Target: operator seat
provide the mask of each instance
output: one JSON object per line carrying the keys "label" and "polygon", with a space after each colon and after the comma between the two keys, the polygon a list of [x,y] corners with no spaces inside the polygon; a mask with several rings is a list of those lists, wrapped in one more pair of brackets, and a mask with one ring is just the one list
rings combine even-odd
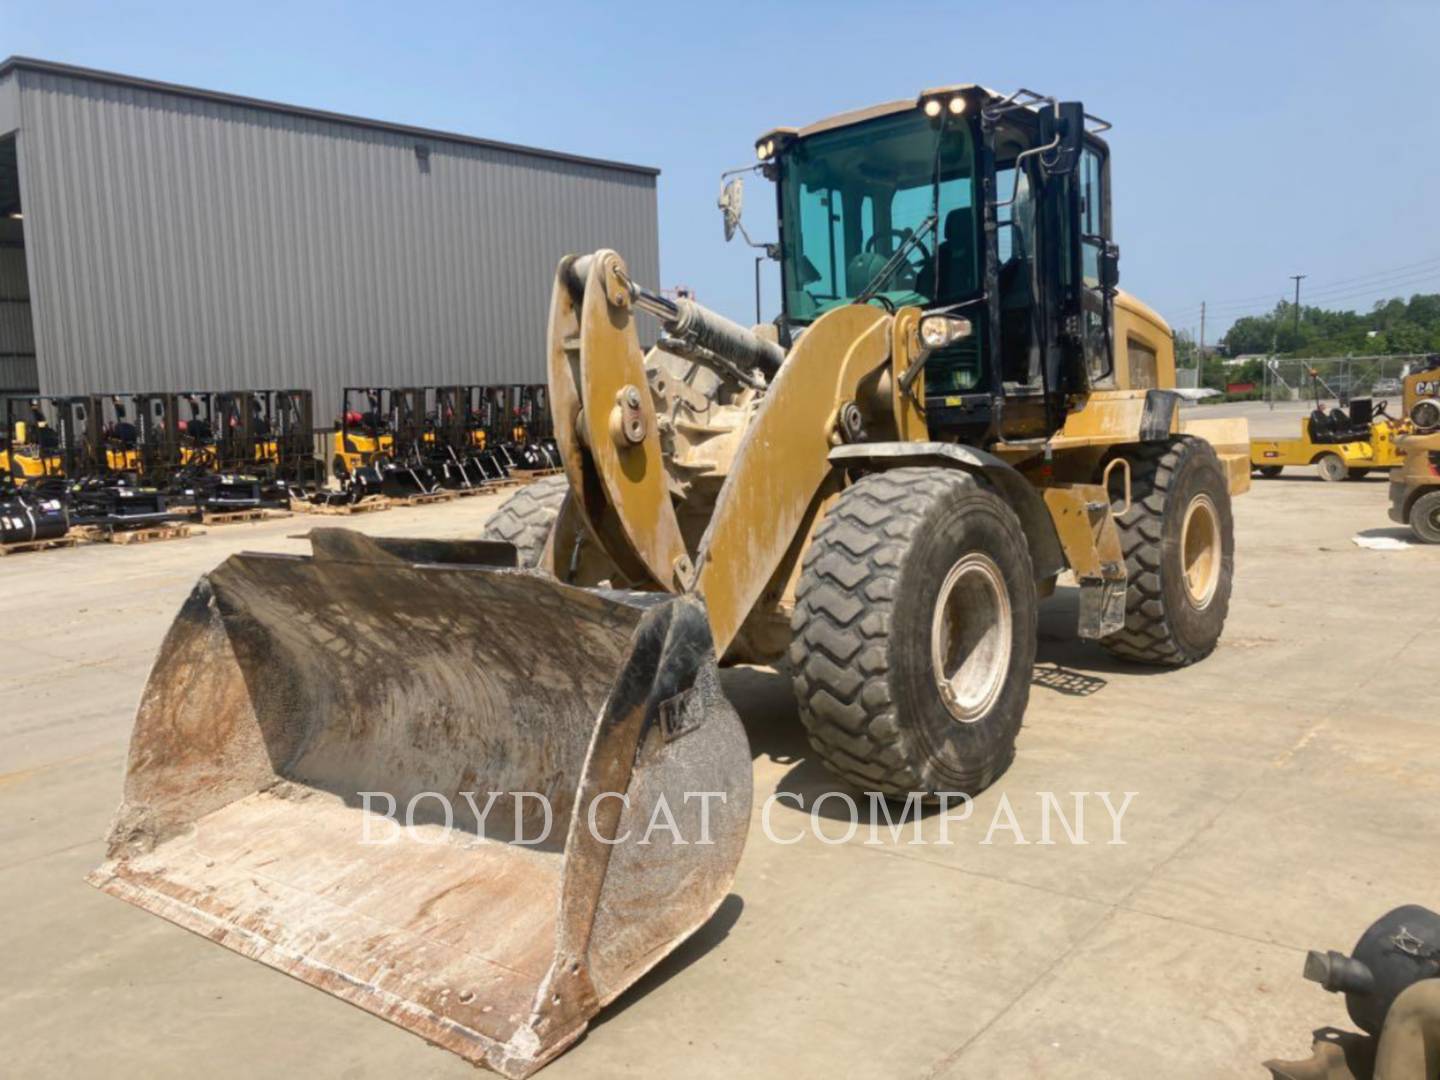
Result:
{"label": "operator seat", "polygon": [[971,279],[974,256],[974,215],[971,207],[959,207],[948,212],[944,221],[943,237],[933,261],[928,261],[917,277],[916,290],[934,301],[953,298],[957,288]]}

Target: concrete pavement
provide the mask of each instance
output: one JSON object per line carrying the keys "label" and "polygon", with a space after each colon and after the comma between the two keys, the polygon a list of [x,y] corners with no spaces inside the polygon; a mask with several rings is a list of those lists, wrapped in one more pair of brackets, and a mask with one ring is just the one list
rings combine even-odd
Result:
{"label": "concrete pavement", "polygon": [[[1378,553],[1350,543],[1356,531],[1388,529],[1384,479],[1333,486],[1302,477],[1263,482],[1237,503],[1237,587],[1224,642],[1209,660],[1183,672],[1156,672],[1119,663],[1073,638],[1074,596],[1063,588],[1042,612],[1039,667],[1015,766],[957,822],[926,817],[917,842],[866,844],[868,814],[851,840],[833,799],[818,822],[798,809],[834,785],[809,758],[784,677],[756,668],[726,673],[755,752],[756,817],[731,897],[711,922],[598,1020],[587,1037],[546,1071],[546,1077],[1114,1077],[1259,1075],[1263,1057],[1305,1055],[1313,1028],[1348,1025],[1341,1001],[1299,978],[1307,947],[1348,949],[1372,918],[1405,901],[1439,907],[1440,749],[1434,675],[1440,547]],[[0,1042],[13,1075],[140,1077],[307,1074],[326,1077],[475,1076],[469,1065],[397,1028],[90,889],[81,878],[100,861],[107,821],[118,803],[130,719],[156,645],[197,575],[236,549],[298,550],[312,520],[300,516],[158,545],[89,547],[0,559],[0,618],[9,631],[0,662],[0,987]],[[475,535],[494,498],[317,522],[392,534]],[[1087,846],[1071,845],[1052,819],[1052,845],[1042,844],[1042,792],[1056,792],[1067,809],[1085,791]],[[1096,793],[1136,792],[1122,819],[1122,845]],[[783,792],[770,820],[783,845],[765,836],[761,807]]]}

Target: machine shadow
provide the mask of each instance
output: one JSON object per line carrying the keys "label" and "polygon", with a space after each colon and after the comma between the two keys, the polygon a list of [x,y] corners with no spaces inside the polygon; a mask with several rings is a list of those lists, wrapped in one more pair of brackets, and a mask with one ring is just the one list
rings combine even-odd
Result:
{"label": "machine shadow", "polygon": [[[722,687],[739,715],[750,743],[752,758],[768,757],[777,764],[790,766],[771,793],[756,796],[762,800],[770,794],[794,795],[806,813],[820,794],[840,790],[855,798],[862,826],[868,826],[873,811],[866,794],[830,773],[813,755],[801,722],[788,671],[756,666],[736,666],[721,669]],[[1031,687],[1069,697],[1089,697],[1106,689],[1113,674],[1146,675],[1162,673],[1168,669],[1132,663],[1113,657],[1095,643],[1079,639],[1075,633],[1079,604],[1079,587],[1061,586],[1040,605],[1036,662]],[[819,816],[832,820],[849,821],[849,807],[840,798],[822,802]],[[941,811],[939,805],[925,805],[920,815],[927,818]],[[795,810],[794,798],[780,805]]]}
{"label": "machine shadow", "polygon": [[696,931],[596,1016],[589,1024],[589,1031],[597,1030],[621,1015],[629,1008],[704,957],[724,940],[738,921],[744,909],[744,901],[739,895],[732,893],[726,896],[712,916]]}
{"label": "machine shadow", "polygon": [[1089,696],[1103,689],[1110,681],[1104,676],[1116,674],[1153,675],[1169,669],[1126,661],[1113,656],[1096,642],[1083,640],[1077,634],[1080,598],[1079,586],[1057,586],[1053,594],[1040,602],[1037,635],[1036,669],[1032,684],[1070,696]]}
{"label": "machine shadow", "polygon": [[1355,538],[1378,539],[1387,539],[1405,542],[1409,545],[1414,546],[1418,544],[1414,532],[1407,526],[1392,526],[1390,527],[1380,527],[1361,530],[1355,533]]}

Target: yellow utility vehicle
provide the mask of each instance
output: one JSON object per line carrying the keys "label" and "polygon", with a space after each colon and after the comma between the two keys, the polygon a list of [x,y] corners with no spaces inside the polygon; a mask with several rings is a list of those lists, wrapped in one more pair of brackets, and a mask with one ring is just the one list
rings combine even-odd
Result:
{"label": "yellow utility vehicle", "polygon": [[[1109,150],[1080,103],[960,84],[760,137],[755,169],[776,184],[783,316],[753,330],[637,282],[614,250],[563,258],[551,286],[548,387],[563,475],[527,487],[497,514],[483,541],[406,540],[313,529],[311,556],[236,555],[200,580],[165,640],[139,707],[122,804],[96,886],[356,1004],[510,1077],[527,1076],[579,1038],[591,1018],[705,922],[727,894],[751,823],[752,757],[743,727],[718,685],[719,660],[787,660],[815,755],[847,783],[895,797],[977,793],[1010,763],[1031,686],[1040,598],[1073,581],[1078,633],[1128,660],[1175,667],[1205,658],[1222,634],[1233,582],[1232,496],[1249,487],[1248,431],[1243,421],[1192,422],[1180,414],[1170,328],[1143,303],[1120,292],[1111,223]],[[362,843],[387,804],[413,825]],[[740,230],[739,178],[724,186],[726,232]],[[658,318],[664,334],[647,354],[636,329],[641,316]]]}
{"label": "yellow utility vehicle", "polygon": [[1427,369],[1410,374],[1404,381],[1405,412],[1411,428],[1399,441],[1404,465],[1390,474],[1390,518],[1399,524],[1408,525],[1417,538],[1427,543],[1440,543],[1440,357],[1432,357]]}
{"label": "yellow utility vehicle", "polygon": [[1362,398],[1351,399],[1347,408],[1338,406],[1327,411],[1323,404],[1322,389],[1329,390],[1314,369],[1309,372],[1315,391],[1315,409],[1302,421],[1299,438],[1290,439],[1252,438],[1250,446],[1251,466],[1266,478],[1278,477],[1286,467],[1315,466],[1319,476],[1329,482],[1362,479],[1373,470],[1395,468],[1401,464],[1401,455],[1396,445],[1400,424],[1388,415],[1388,402]]}

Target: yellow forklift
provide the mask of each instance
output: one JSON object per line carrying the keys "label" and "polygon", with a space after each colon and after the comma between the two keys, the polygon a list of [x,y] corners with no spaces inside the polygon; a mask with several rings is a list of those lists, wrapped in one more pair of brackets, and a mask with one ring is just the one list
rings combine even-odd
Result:
{"label": "yellow forklift", "polygon": [[1402,457],[1396,445],[1399,423],[1387,414],[1388,402],[1364,398],[1355,398],[1328,411],[1324,407],[1322,391],[1339,400],[1313,367],[1309,372],[1315,396],[1315,407],[1302,424],[1299,437],[1291,439],[1251,438],[1251,463],[1253,469],[1266,478],[1278,477],[1286,467],[1315,466],[1320,477],[1328,482],[1362,479],[1375,469],[1393,469],[1401,465]]}

